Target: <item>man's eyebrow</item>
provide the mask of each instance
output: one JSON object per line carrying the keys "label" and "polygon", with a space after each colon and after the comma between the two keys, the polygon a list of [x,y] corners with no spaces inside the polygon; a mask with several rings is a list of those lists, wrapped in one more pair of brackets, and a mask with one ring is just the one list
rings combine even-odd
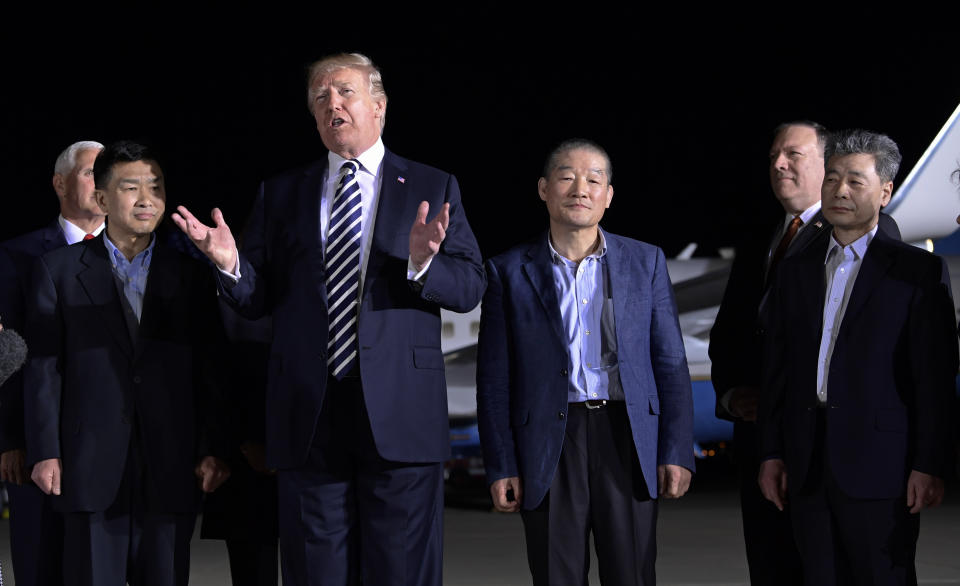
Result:
{"label": "man's eyebrow", "polygon": [[605,171],[601,168],[592,168],[588,171],[602,175],[605,175]]}

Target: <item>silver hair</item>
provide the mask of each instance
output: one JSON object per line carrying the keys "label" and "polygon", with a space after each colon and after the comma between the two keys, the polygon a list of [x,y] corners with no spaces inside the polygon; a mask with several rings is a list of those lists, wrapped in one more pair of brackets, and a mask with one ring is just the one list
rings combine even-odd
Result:
{"label": "silver hair", "polygon": [[[386,103],[387,97],[382,79],[381,72],[368,57],[359,53],[341,53],[328,56],[311,64],[308,68],[307,83],[307,107],[313,113],[313,105],[316,95],[313,86],[316,79],[342,69],[352,69],[368,74],[368,92],[373,99],[381,99]],[[385,122],[385,108],[380,119],[382,133]]]}
{"label": "silver hair", "polygon": [[96,149],[98,151],[103,149],[104,145],[95,141],[79,141],[67,147],[57,158],[55,164],[55,174],[63,175],[67,175],[71,173],[76,165],[77,156],[80,151]]}
{"label": "silver hair", "polygon": [[875,171],[883,183],[893,180],[899,168],[902,158],[897,144],[886,135],[859,129],[840,131],[833,135],[827,149],[825,159],[829,160],[832,156],[844,156],[856,154],[866,154],[874,156]]}

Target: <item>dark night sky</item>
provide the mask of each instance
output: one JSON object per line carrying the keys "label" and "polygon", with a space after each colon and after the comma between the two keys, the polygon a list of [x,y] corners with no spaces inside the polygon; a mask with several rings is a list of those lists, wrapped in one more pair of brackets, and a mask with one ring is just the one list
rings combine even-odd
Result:
{"label": "dark night sky", "polygon": [[486,258],[543,230],[547,218],[534,189],[545,154],[559,140],[573,136],[590,137],[605,146],[613,159],[615,198],[602,224],[609,230],[652,242],[674,255],[689,241],[700,241],[704,255],[733,242],[741,230],[770,228],[765,218],[774,210],[765,167],[771,127],[784,120],[810,117],[832,128],[863,127],[888,133],[904,151],[903,178],[960,100],[955,44],[922,41],[867,50],[843,58],[830,54],[853,44],[814,42],[790,44],[790,30],[767,34],[697,33],[619,36],[616,44],[593,42],[565,31],[532,35],[498,29],[461,37],[455,28],[435,24],[366,43],[322,34],[302,34],[309,22],[286,35],[280,19],[265,19],[261,35],[249,21],[244,28],[209,27],[211,20],[144,32],[138,27],[96,40],[96,48],[78,48],[72,40],[8,27],[0,46],[4,78],[0,124],[6,202],[0,217],[0,240],[40,226],[56,217],[56,198],[49,183],[56,154],[74,140],[146,139],[161,150],[168,179],[168,209],[182,202],[198,213],[219,204],[232,226],[242,225],[261,179],[320,157],[324,150],[305,106],[303,74],[305,64],[331,51],[354,50],[368,54],[382,69],[389,99],[385,144],[395,153],[454,172],[460,181],[466,210]]}

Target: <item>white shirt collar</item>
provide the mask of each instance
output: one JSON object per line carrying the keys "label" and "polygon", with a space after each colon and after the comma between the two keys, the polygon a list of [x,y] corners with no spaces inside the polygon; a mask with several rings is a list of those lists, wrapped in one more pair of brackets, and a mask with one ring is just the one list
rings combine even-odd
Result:
{"label": "white shirt collar", "polygon": [[[58,215],[58,221],[59,225],[64,235],[66,241],[69,246],[83,240],[87,233],[83,230],[72,223],[61,215]],[[98,236],[103,230],[105,226],[105,222],[101,222],[100,226],[91,233],[95,236]]]}
{"label": "white shirt collar", "polygon": [[[847,246],[852,250],[856,260],[861,260],[864,256],[870,243],[877,232],[879,226],[875,225],[872,229],[852,243]],[[824,261],[825,265],[832,252],[836,248],[846,248],[837,241],[831,231],[830,243]]]}
{"label": "white shirt collar", "polygon": [[[385,148],[380,137],[376,142],[368,149],[356,157],[360,163],[362,170],[378,177],[380,168],[385,152]],[[328,155],[328,175],[333,176],[339,174],[339,169],[348,160],[329,150]]]}

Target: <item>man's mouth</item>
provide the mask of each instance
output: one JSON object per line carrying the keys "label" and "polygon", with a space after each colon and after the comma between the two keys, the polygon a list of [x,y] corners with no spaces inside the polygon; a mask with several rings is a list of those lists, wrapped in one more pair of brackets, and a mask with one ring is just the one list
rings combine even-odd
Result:
{"label": "man's mouth", "polygon": [[337,128],[344,124],[345,122],[343,119],[338,117],[332,120],[330,125],[335,128]]}

